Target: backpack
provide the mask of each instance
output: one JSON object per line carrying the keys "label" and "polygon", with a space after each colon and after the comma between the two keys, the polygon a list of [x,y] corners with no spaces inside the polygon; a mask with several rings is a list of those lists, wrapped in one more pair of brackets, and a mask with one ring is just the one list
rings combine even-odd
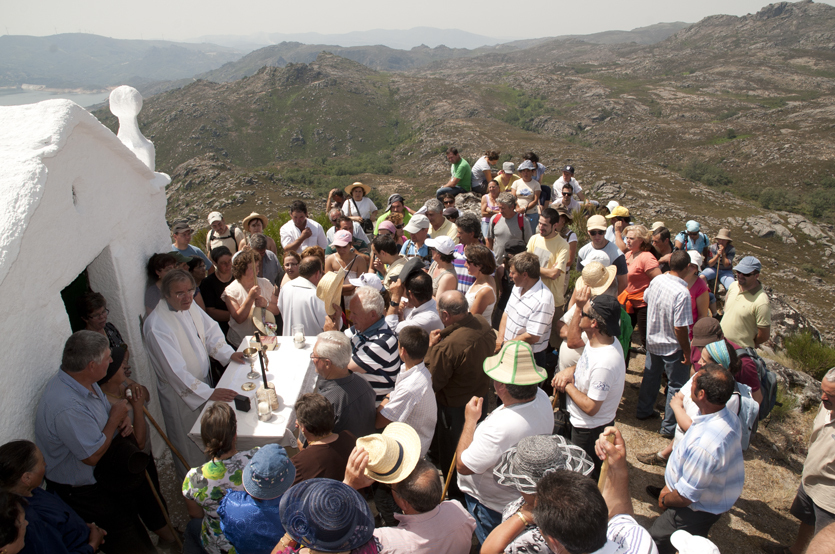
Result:
{"label": "backpack", "polygon": [[758,422],[759,406],[755,400],[751,397],[751,390],[749,386],[734,381],[734,395],[739,396],[739,405],[737,413],[741,426],[741,445],[743,451],[747,450],[750,444],[751,437],[756,433]]}
{"label": "backpack", "polygon": [[[517,214],[517,219],[520,231],[522,232],[522,241],[526,242],[524,230],[524,214]],[[496,214],[491,221],[491,234],[495,235],[495,226],[501,218],[501,214]]]}
{"label": "backpack", "polygon": [[229,225],[229,236],[221,237],[216,235],[213,229],[209,232],[207,240],[207,244],[210,245],[213,240],[224,240],[228,238],[232,238],[235,245],[235,249],[232,253],[234,254],[238,249],[238,241],[235,232],[237,228],[235,224]]}
{"label": "backpack", "polygon": [[768,369],[766,363],[756,352],[754,348],[748,347],[736,349],[736,353],[738,357],[746,356],[750,358],[755,362],[763,396],[763,400],[760,406],[758,420],[761,421],[767,417],[775,405],[783,405],[777,402],[777,379],[775,374]]}
{"label": "backpack", "polygon": [[[673,241],[679,240],[679,237],[683,237],[682,243],[684,252],[691,249],[688,246],[689,240],[689,236],[686,230],[680,232],[674,237]],[[709,247],[711,243],[709,238],[704,232],[699,232],[699,238],[704,238],[705,244]]]}

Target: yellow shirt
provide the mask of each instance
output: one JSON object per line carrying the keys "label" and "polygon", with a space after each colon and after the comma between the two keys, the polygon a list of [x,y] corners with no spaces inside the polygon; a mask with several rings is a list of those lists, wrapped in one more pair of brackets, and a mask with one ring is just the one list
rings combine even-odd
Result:
{"label": "yellow shirt", "polygon": [[504,174],[495,177],[495,180],[499,183],[500,192],[506,192],[511,190],[511,186],[513,182],[521,178],[517,175],[513,174]]}
{"label": "yellow shirt", "polygon": [[542,281],[550,290],[554,298],[555,308],[565,305],[564,292],[564,281],[568,270],[567,265],[569,250],[568,242],[558,234],[548,240],[538,234],[531,237],[527,246],[527,251],[537,256],[540,261],[540,268],[559,268],[562,272],[557,279],[552,279],[541,276]]}
{"label": "yellow shirt", "polygon": [[821,405],[820,411],[814,421],[807,455],[804,465],[801,481],[804,490],[817,506],[827,511],[835,513],[835,461],[835,420],[831,412]]}
{"label": "yellow shirt", "polygon": [[727,293],[725,301],[724,313],[721,323],[721,327],[726,338],[742,347],[755,347],[754,340],[760,327],[769,327],[771,323],[771,311],[769,299],[762,286],[755,292],[750,291],[742,293],[739,288],[739,283],[734,281]]}
{"label": "yellow shirt", "polygon": [[445,219],[444,224],[437,230],[436,230],[430,226],[429,234],[432,238],[436,238],[440,236],[446,235],[457,245],[459,242],[457,232],[457,226],[450,221]]}

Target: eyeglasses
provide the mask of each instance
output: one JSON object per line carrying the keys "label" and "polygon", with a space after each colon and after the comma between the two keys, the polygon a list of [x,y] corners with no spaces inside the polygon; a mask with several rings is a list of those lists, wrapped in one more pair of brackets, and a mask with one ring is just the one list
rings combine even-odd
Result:
{"label": "eyeglasses", "polygon": [[104,310],[100,312],[95,314],[92,314],[88,317],[91,319],[96,319],[106,317],[109,313],[109,309],[104,308]]}
{"label": "eyeglasses", "polygon": [[751,276],[755,274],[755,272],[749,273],[744,273],[737,271],[736,274],[738,276],[746,277],[746,278]]}
{"label": "eyeglasses", "polygon": [[186,297],[189,295],[193,297],[196,289],[194,288],[189,288],[188,290],[181,292],[175,292],[174,295],[177,299],[182,299]]}
{"label": "eyeglasses", "polygon": [[453,200],[446,200],[442,202],[446,205],[450,204],[454,204],[456,202]]}
{"label": "eyeglasses", "polygon": [[563,192],[562,195],[565,196],[570,197],[574,194],[570,192]]}
{"label": "eyeglasses", "polygon": [[468,258],[465,258],[465,262],[468,264],[473,265],[478,265],[475,262]]}
{"label": "eyeglasses", "polygon": [[404,225],[397,225],[396,228],[399,229],[403,229],[404,227]]}
{"label": "eyeglasses", "polygon": [[582,313],[581,311],[581,319],[584,318],[593,319],[592,316],[583,311]]}
{"label": "eyeglasses", "polygon": [[330,220],[333,224],[337,224],[339,220],[340,219],[330,219]]}
{"label": "eyeglasses", "polygon": [[599,230],[591,230],[587,233],[591,236],[605,235],[605,231]]}
{"label": "eyeglasses", "polygon": [[322,357],[317,355],[313,353],[310,354],[310,359],[313,360],[320,360],[324,359],[325,360],[329,360],[328,358]]}

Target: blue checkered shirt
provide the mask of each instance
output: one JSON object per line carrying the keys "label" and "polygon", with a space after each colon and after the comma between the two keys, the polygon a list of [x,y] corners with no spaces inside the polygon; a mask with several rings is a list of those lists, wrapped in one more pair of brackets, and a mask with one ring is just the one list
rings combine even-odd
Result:
{"label": "blue checkered shirt", "polygon": [[690,293],[684,280],[678,277],[665,273],[653,279],[644,294],[644,300],[647,304],[647,328],[646,347],[647,351],[653,354],[663,356],[671,355],[682,349],[675,335],[675,327],[686,327],[692,324],[692,306]]}
{"label": "blue checkered shirt", "polygon": [[741,494],[744,482],[744,464],[741,443],[741,431],[739,418],[726,407],[712,414],[696,416],[680,443],[676,445],[667,464],[665,474],[666,485],[694,503],[689,506],[692,510],[720,514],[729,511]]}

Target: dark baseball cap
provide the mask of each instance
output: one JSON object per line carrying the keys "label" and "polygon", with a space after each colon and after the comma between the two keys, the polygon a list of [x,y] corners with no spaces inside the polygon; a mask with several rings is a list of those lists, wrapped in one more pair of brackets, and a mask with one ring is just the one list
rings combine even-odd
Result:
{"label": "dark baseball cap", "polygon": [[596,297],[591,300],[592,309],[604,319],[606,326],[606,333],[612,337],[618,337],[620,333],[621,310],[621,306],[616,297],[604,294]]}

